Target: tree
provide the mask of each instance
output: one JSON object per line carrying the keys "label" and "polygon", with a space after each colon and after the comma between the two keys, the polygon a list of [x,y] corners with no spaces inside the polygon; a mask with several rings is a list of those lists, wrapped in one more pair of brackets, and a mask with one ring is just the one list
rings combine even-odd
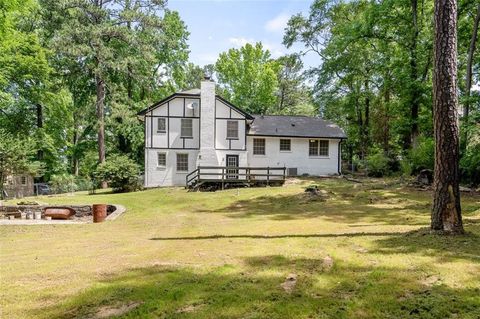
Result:
{"label": "tree", "polygon": [[457,92],[457,29],[457,0],[435,0],[434,20],[435,24],[434,59],[433,92],[434,110],[435,154],[434,183],[434,196],[431,223],[432,230],[458,234],[464,232],[462,222],[459,185],[459,135],[457,109],[458,105]]}
{"label": "tree", "polygon": [[264,49],[261,43],[257,43],[254,45],[248,44],[239,49],[231,49],[227,52],[221,53],[215,65],[215,68],[220,87],[231,101],[235,104],[243,108],[248,112],[262,114],[273,108],[276,102],[276,98],[275,94],[278,87],[277,73],[279,68],[278,62],[271,58],[270,52]]}

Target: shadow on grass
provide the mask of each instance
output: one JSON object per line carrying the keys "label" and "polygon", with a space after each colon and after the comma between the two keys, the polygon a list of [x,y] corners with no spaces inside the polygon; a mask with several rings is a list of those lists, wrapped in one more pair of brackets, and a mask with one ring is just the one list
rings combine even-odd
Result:
{"label": "shadow on grass", "polygon": [[[245,258],[243,267],[227,265],[206,271],[192,268],[168,268],[155,266],[134,269],[107,277],[93,287],[63,302],[35,310],[35,315],[41,314],[44,318],[88,318],[98,316],[98,312],[106,307],[117,308],[123,305],[134,305],[119,315],[123,318],[398,318],[445,318],[455,316],[463,318],[477,318],[480,314],[479,289],[454,289],[441,284],[427,285],[422,283],[422,274],[400,267],[357,266],[336,260],[332,268],[326,268],[322,259],[292,258],[275,255]],[[292,292],[288,293],[280,287],[289,273],[297,274],[297,282]]]}
{"label": "shadow on grass", "polygon": [[[378,223],[386,225],[425,225],[430,213],[430,206],[428,202],[401,204],[401,194],[395,195],[385,198],[375,194],[352,197],[345,197],[340,194],[323,201],[320,197],[316,198],[303,193],[298,194],[263,196],[237,201],[228,206],[217,209],[205,209],[200,211],[206,213],[223,213],[232,218],[246,218],[258,216],[264,216],[276,220],[288,220],[321,217],[334,222],[349,223],[368,222],[369,224]],[[386,206],[378,206],[384,202]]]}
{"label": "shadow on grass", "polygon": [[257,235],[253,234],[249,235],[248,234],[242,235],[218,235],[192,236],[166,237],[162,237],[150,238],[150,240],[166,241],[183,240],[198,240],[221,239],[268,239],[291,238],[325,238],[348,237],[392,236],[395,235],[399,236],[405,233],[401,232],[351,232],[353,233],[311,234],[293,234],[271,235]]}
{"label": "shadow on grass", "polygon": [[375,240],[377,248],[371,252],[383,254],[406,254],[419,253],[426,256],[438,257],[439,262],[444,262],[461,259],[465,259],[473,261],[480,264],[480,224],[476,223],[471,224],[467,222],[466,228],[467,232],[465,235],[449,236],[431,234],[429,229],[426,228],[405,233],[399,236],[391,236]]}

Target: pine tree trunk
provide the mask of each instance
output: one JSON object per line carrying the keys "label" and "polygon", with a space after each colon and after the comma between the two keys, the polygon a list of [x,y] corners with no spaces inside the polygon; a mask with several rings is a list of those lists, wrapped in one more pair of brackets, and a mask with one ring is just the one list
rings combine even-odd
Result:
{"label": "pine tree trunk", "polygon": [[456,35],[457,25],[457,5],[456,0],[435,0],[435,38],[434,61],[433,90],[434,112],[435,152],[434,185],[434,196],[431,223],[432,230],[449,233],[463,233],[463,229],[461,213],[459,185],[459,145],[457,83],[457,39]]}
{"label": "pine tree trunk", "polygon": [[[104,163],[105,161],[105,140],[104,117],[104,111],[105,89],[105,82],[99,74],[96,74],[96,108],[98,131],[97,135],[98,141],[98,160],[99,164]],[[106,188],[107,186],[106,182],[102,180],[101,185],[102,188]]]}

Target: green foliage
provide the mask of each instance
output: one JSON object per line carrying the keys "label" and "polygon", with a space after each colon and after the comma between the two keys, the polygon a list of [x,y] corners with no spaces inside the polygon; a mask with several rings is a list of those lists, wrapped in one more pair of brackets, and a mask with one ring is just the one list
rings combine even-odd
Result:
{"label": "green foliage", "polygon": [[366,161],[367,172],[369,176],[376,177],[382,177],[387,175],[390,173],[389,166],[389,158],[385,155],[383,151],[378,149],[373,152],[367,156]]}
{"label": "green foliage", "polygon": [[138,165],[134,161],[123,155],[111,157],[106,162],[99,165],[96,172],[96,177],[100,180],[106,180],[115,192],[126,192],[135,191],[141,189],[139,178],[140,170]]}
{"label": "green foliage", "polygon": [[475,185],[480,185],[480,130],[479,128],[471,138],[471,142],[462,158],[460,162],[460,166],[462,181]]}
{"label": "green foliage", "polygon": [[50,183],[51,191],[56,194],[71,192],[75,192],[75,191],[79,190],[75,182],[75,176],[67,174],[63,174],[61,175],[53,175],[50,180]]}
{"label": "green foliage", "polygon": [[265,50],[260,42],[253,45],[247,44],[239,49],[231,49],[226,52],[221,53],[215,65],[215,69],[218,77],[219,85],[224,91],[228,98],[235,104],[242,107],[248,112],[256,114],[264,114],[276,104],[276,91],[278,87],[278,81],[277,74],[279,69],[279,65],[277,61],[271,58],[270,50]]}
{"label": "green foliage", "polygon": [[411,169],[412,173],[416,174],[423,169],[429,169],[434,170],[434,148],[435,146],[433,138],[420,137],[417,147],[410,150],[407,156],[410,161]]}

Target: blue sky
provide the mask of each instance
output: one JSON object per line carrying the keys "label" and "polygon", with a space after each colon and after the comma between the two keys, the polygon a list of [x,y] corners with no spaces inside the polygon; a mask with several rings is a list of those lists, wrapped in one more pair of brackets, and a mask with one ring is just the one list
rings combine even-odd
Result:
{"label": "blue sky", "polygon": [[[168,7],[179,12],[182,19],[187,25],[189,31],[190,61],[202,66],[210,63],[214,63],[220,53],[234,47],[238,48],[248,42],[252,43],[260,41],[269,49],[274,59],[286,53],[301,50],[303,46],[299,45],[289,50],[282,45],[283,31],[290,16],[300,12],[307,14],[312,0],[168,0]],[[306,66],[315,65],[315,57],[310,56],[303,59]]]}

